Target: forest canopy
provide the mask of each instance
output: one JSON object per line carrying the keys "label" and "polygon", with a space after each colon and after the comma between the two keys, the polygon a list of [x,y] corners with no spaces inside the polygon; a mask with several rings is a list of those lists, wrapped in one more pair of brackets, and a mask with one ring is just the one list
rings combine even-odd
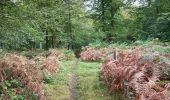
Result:
{"label": "forest canopy", "polygon": [[31,48],[37,48],[42,47],[47,49],[56,47],[61,48],[66,47],[69,49],[78,49],[91,43],[97,43],[104,42],[108,43],[123,42],[131,43],[137,40],[151,40],[156,38],[163,42],[170,42],[170,1],[168,0],[0,0],[0,47],[7,49],[19,49],[19,50]]}

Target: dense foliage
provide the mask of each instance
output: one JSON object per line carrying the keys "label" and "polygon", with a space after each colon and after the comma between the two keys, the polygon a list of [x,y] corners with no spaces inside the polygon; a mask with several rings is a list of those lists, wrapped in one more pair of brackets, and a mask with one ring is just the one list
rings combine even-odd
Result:
{"label": "dense foliage", "polygon": [[82,46],[88,45],[89,43],[110,42],[131,42],[140,39],[146,40],[151,38],[157,38],[163,41],[169,41],[169,37],[170,13],[170,4],[169,0],[84,0],[42,0],[38,1],[30,0],[2,0],[0,3],[0,47],[8,49],[20,49],[41,48],[66,47],[70,44],[72,49],[73,49],[77,52],[79,52]]}
{"label": "dense foliage", "polygon": [[80,54],[80,56],[81,60],[86,61],[100,61],[104,59],[115,51],[114,49],[110,48],[104,48],[98,49],[100,48],[96,49],[98,48],[86,47],[84,49]]}
{"label": "dense foliage", "polygon": [[[161,55],[159,53],[155,52],[151,52],[144,49],[134,49],[136,50],[123,51],[119,51],[117,55],[117,58],[115,59],[112,57],[109,58],[102,63],[101,73],[101,77],[104,83],[108,88],[110,92],[111,93],[116,91],[120,91],[124,93],[125,94],[125,98],[127,98],[131,100],[153,100],[157,99],[160,100],[169,100],[170,98],[169,94],[170,92],[169,87],[169,83],[167,83],[159,84],[159,82],[166,80],[170,77],[170,74],[166,72],[166,71],[170,71],[170,66],[168,62],[160,60],[161,59]],[[149,55],[146,53],[149,52]]]}
{"label": "dense foliage", "polygon": [[120,41],[134,41],[138,39],[142,39],[145,40],[149,38],[158,38],[163,41],[169,41],[169,33],[170,31],[168,27],[170,24],[169,16],[170,8],[170,1],[168,0],[94,0],[97,2],[94,2],[93,9],[91,9],[92,13],[92,17],[95,21],[95,28],[98,30],[102,29],[105,34],[105,37],[103,37],[104,40],[110,42],[115,41],[113,40]]}
{"label": "dense foliage", "polygon": [[61,52],[60,53],[56,50],[51,50],[53,51],[49,51],[49,55],[47,57],[41,56],[41,54],[31,59],[27,59],[26,57],[17,55],[15,54],[5,54],[5,55],[0,61],[0,98],[3,100],[23,100],[27,99],[34,100],[45,100],[46,98],[44,87],[44,84],[49,76],[50,75],[59,71],[60,62],[59,59]]}
{"label": "dense foliage", "polygon": [[0,80],[1,84],[1,99],[34,99],[38,98],[42,100],[45,98],[43,86],[43,73],[39,70],[36,67],[33,61],[30,61],[23,57],[18,56],[14,55],[9,55],[11,56],[6,56],[2,59],[0,63],[1,63],[0,70],[1,70],[0,74],[1,78]]}
{"label": "dense foliage", "polygon": [[[16,0],[16,2],[5,1],[0,2],[0,9],[1,7],[0,16],[0,44],[1,48],[10,49],[28,49],[37,47],[40,48],[44,48],[63,47],[67,47],[68,42],[73,42],[73,46],[76,48],[81,48],[81,45],[87,45],[89,42],[94,40],[89,39],[92,35],[93,30],[92,29],[92,24],[91,20],[85,17],[84,18],[85,14],[84,8],[83,1],[72,0],[68,3],[70,3],[70,9],[68,9],[67,2],[63,0],[43,0],[39,1],[29,0],[30,1],[24,0]],[[71,26],[68,26],[68,14],[71,13],[70,19],[71,21]],[[71,27],[71,36],[69,35],[68,34],[68,27]]]}

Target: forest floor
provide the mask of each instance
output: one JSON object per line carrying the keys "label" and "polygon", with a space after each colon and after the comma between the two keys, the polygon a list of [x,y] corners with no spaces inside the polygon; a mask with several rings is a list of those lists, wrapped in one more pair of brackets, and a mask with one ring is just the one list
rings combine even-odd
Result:
{"label": "forest floor", "polygon": [[78,100],[78,96],[76,87],[77,85],[77,80],[78,76],[77,78],[77,72],[76,71],[78,67],[78,61],[79,63],[78,59],[76,62],[75,60],[75,63],[72,67],[72,75],[71,73],[69,88],[70,86],[70,100]]}
{"label": "forest floor", "polygon": [[116,98],[113,98],[118,94],[113,95],[109,95],[107,91],[106,87],[103,86],[99,80],[100,63],[96,62],[83,62],[77,59],[73,61],[65,61],[63,62],[59,72],[51,77],[52,82],[49,83],[45,86],[48,97],[49,100],[116,100]]}

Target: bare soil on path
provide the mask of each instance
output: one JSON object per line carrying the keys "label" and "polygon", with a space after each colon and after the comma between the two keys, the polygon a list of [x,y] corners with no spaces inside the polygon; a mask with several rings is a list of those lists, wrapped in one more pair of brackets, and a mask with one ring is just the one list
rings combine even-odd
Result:
{"label": "bare soil on path", "polygon": [[72,71],[70,79],[70,87],[69,85],[70,89],[69,87],[70,93],[70,100],[78,100],[78,96],[77,89],[76,90],[77,84],[78,76],[76,71],[78,67],[78,62],[79,62],[78,58],[75,62],[75,63],[72,67]]}

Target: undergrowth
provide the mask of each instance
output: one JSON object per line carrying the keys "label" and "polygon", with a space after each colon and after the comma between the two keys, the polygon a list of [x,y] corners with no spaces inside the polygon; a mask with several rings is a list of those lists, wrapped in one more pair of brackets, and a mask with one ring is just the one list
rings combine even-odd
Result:
{"label": "undergrowth", "polygon": [[133,50],[118,52],[117,59],[112,58],[112,57],[107,59],[107,60],[102,63],[101,74],[101,80],[102,78],[104,84],[108,87],[110,93],[116,91],[122,91],[124,94],[124,98],[126,98],[130,100],[169,100],[170,98],[169,94],[170,92],[170,83],[165,84],[161,87],[160,84],[155,83],[160,81],[158,80],[165,79],[165,80],[169,79],[170,74],[163,70],[167,68],[167,71],[169,71],[170,65],[165,62],[162,62],[158,59],[160,59],[160,54],[155,52],[153,53],[149,52],[149,54],[144,54],[148,51],[144,49],[136,49],[134,50]]}
{"label": "undergrowth", "polygon": [[44,56],[40,54],[36,54],[36,56],[32,56],[33,58],[28,57],[19,55],[19,53],[18,52],[14,54],[5,54],[1,60],[0,58],[0,98],[3,100],[27,100],[27,99],[32,100],[45,100],[47,97],[44,91],[44,83],[48,83],[52,82],[52,79],[49,79],[53,76],[52,75],[58,72],[60,67],[59,55],[60,55],[57,50],[52,50],[54,51],[49,51],[50,53],[48,56],[44,57]]}

